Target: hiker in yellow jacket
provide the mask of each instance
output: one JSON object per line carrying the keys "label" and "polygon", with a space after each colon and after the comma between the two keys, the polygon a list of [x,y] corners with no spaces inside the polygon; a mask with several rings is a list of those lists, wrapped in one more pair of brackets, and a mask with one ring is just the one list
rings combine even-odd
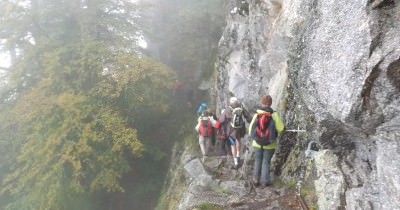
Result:
{"label": "hiker in yellow jacket", "polygon": [[270,163],[273,155],[277,146],[277,139],[280,134],[284,129],[284,125],[280,118],[278,113],[271,108],[272,100],[271,96],[267,95],[261,97],[261,104],[254,115],[249,126],[249,136],[251,139],[255,154],[255,158],[253,176],[253,181],[255,185],[259,187],[260,183],[262,188],[271,185],[270,172]]}

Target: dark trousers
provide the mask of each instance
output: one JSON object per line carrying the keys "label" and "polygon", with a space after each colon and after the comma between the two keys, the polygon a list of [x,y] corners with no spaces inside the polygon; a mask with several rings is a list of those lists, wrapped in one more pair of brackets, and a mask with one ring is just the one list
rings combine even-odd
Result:
{"label": "dark trousers", "polygon": [[272,157],[274,153],[275,149],[263,149],[254,147],[255,157],[254,167],[253,176],[253,180],[262,184],[266,184],[271,182],[270,177],[270,165]]}
{"label": "dark trousers", "polygon": [[230,145],[228,141],[230,140],[226,139],[223,139],[225,140],[219,139],[218,140],[220,144],[220,150],[223,156],[224,155],[228,155],[230,152]]}

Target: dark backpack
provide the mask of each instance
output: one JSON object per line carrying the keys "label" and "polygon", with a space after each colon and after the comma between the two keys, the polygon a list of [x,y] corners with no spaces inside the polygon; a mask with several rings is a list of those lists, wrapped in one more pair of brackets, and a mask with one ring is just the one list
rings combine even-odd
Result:
{"label": "dark backpack", "polygon": [[244,126],[243,113],[243,108],[241,107],[237,107],[232,110],[232,119],[231,126],[234,128],[242,128]]}
{"label": "dark backpack", "polygon": [[217,139],[222,140],[226,140],[228,137],[226,122],[222,123],[221,123],[216,133],[216,135]]}
{"label": "dark backpack", "polygon": [[254,139],[259,145],[264,146],[268,145],[272,143],[276,140],[277,134],[276,129],[275,131],[275,126],[274,122],[272,118],[272,113],[270,112],[266,112],[264,113],[258,114],[255,123],[255,135]]}
{"label": "dark backpack", "polygon": [[204,137],[211,137],[213,134],[213,129],[212,124],[210,119],[204,120],[202,119],[200,123],[199,132],[200,135]]}

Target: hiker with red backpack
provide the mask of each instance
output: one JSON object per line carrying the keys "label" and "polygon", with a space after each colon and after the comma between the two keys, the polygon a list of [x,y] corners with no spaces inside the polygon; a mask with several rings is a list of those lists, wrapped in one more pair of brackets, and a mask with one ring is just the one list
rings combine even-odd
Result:
{"label": "hiker with red backpack", "polygon": [[236,97],[231,97],[229,101],[229,105],[224,111],[221,115],[219,120],[220,124],[226,126],[225,129],[227,137],[227,141],[230,145],[234,162],[233,168],[238,170],[240,162],[240,153],[241,139],[246,135],[246,129],[244,119],[248,122],[250,122],[250,115],[248,112],[239,101]]}
{"label": "hiker with red backpack", "polygon": [[218,122],[213,118],[212,113],[211,113],[206,110],[204,110],[198,120],[198,122],[195,128],[195,129],[199,134],[199,143],[202,155],[203,155],[203,161],[208,154],[209,147],[211,142],[211,139],[214,134],[214,128]]}
{"label": "hiker with red backpack", "polygon": [[212,127],[216,128],[212,131],[214,131],[212,136],[211,137],[211,143],[214,148],[216,141],[216,130],[219,128],[220,124],[216,115],[213,108],[212,109],[211,107],[207,109],[207,111],[210,117],[212,117],[216,122],[216,124]]}
{"label": "hiker with red backpack", "polygon": [[253,181],[256,187],[261,184],[262,189],[263,188],[272,184],[270,177],[270,163],[273,155],[277,146],[277,140],[278,136],[284,129],[284,125],[280,118],[278,113],[271,108],[272,101],[272,97],[268,95],[261,97],[261,105],[256,111],[249,126],[249,135],[252,140],[252,146],[254,150],[255,156],[254,168],[253,175]]}
{"label": "hiker with red backpack", "polygon": [[[226,120],[223,120],[222,118],[224,115],[225,109],[221,109],[221,114],[218,121],[219,123],[219,125],[216,132],[216,137],[218,141],[220,146],[219,151],[220,149],[220,154],[226,156],[224,155],[228,155],[229,152],[230,154],[230,146],[228,136],[229,135],[228,126],[226,126],[230,123]],[[222,124],[221,121],[221,119],[222,120]]]}

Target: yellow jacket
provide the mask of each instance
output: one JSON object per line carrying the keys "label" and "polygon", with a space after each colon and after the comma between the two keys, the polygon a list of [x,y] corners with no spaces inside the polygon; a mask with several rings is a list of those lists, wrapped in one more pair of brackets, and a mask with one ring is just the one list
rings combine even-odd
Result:
{"label": "yellow jacket", "polygon": [[[281,133],[284,129],[284,125],[280,118],[278,113],[277,112],[273,112],[272,114],[272,118],[274,122],[277,133],[278,131],[278,135],[279,137]],[[256,114],[254,114],[250,124],[249,127],[249,137],[251,138],[252,131],[254,122],[256,121],[257,115],[262,113],[266,113],[266,111],[259,109],[257,109]],[[277,141],[275,141],[269,145],[265,146],[263,146],[263,149],[275,149],[277,146]],[[252,146],[257,148],[261,148],[261,144],[260,146],[254,139],[250,139],[252,140]]]}

